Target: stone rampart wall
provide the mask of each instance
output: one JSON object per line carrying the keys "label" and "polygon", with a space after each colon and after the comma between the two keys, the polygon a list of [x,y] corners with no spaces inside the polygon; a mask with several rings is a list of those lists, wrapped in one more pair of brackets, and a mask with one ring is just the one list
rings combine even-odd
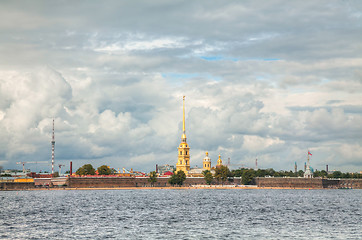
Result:
{"label": "stone rampart wall", "polygon": [[34,182],[1,182],[0,185],[0,190],[24,190],[31,189],[35,187]]}
{"label": "stone rampart wall", "polygon": [[310,178],[288,178],[274,177],[276,178],[270,177],[272,178],[257,178],[255,179],[257,187],[273,187],[292,188],[323,188],[322,179]]}
{"label": "stone rampart wall", "polygon": [[272,187],[293,188],[345,188],[362,189],[362,179],[332,179],[310,178],[289,178],[274,177],[270,178],[257,178],[255,179],[257,187]]}
{"label": "stone rampart wall", "polygon": [[339,187],[342,188],[347,188],[358,189],[362,189],[362,179],[340,179],[339,182]]}
{"label": "stone rampart wall", "polygon": [[103,188],[116,187],[135,187],[135,179],[126,177],[122,178],[114,177],[116,178],[106,178],[86,177],[70,177],[68,183],[68,187],[75,188],[100,188],[105,187]]}
{"label": "stone rampart wall", "polygon": [[[147,180],[150,178],[132,178],[123,177],[121,178],[117,177],[113,178],[103,177],[102,178],[96,177],[71,177],[68,181],[68,187],[75,188],[100,188],[105,187],[103,188],[132,187],[150,187],[151,183]],[[185,182],[184,182],[183,186],[200,185],[206,185],[204,178],[186,178]],[[172,186],[168,182],[169,178],[157,178],[157,182],[153,184],[156,187],[167,187]],[[234,179],[234,183],[226,182],[223,184],[240,184],[240,179]],[[215,180],[212,184],[218,184]]]}

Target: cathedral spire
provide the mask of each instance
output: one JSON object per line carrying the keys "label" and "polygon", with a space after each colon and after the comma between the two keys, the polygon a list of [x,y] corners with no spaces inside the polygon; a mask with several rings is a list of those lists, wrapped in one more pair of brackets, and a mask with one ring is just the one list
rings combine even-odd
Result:
{"label": "cathedral spire", "polygon": [[183,96],[183,132],[185,135],[185,96]]}
{"label": "cathedral spire", "polygon": [[190,148],[187,143],[186,139],[185,122],[185,96],[183,96],[183,131],[181,139],[181,142],[178,148],[178,160],[176,166],[176,172],[180,170],[184,171],[187,174],[190,169],[190,154],[189,152]]}
{"label": "cathedral spire", "polygon": [[183,96],[183,131],[181,139],[183,143],[184,141],[186,144],[186,138],[185,123],[185,96]]}

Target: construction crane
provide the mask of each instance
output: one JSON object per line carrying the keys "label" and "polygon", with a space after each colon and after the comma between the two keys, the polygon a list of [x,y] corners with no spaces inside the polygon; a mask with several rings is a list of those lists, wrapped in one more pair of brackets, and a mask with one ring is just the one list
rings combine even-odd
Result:
{"label": "construction crane", "polygon": [[129,170],[123,167],[122,170],[123,173],[133,173],[133,169],[131,167],[131,170]]}
{"label": "construction crane", "polygon": [[60,164],[58,165],[59,167],[59,177],[61,174],[61,170],[62,166],[66,166],[64,165]]}
{"label": "construction crane", "polygon": [[25,173],[25,164],[31,164],[35,163],[36,164],[41,163],[39,164],[48,163],[47,161],[39,161],[37,162],[18,162],[15,164],[22,164],[23,166],[23,173]]}

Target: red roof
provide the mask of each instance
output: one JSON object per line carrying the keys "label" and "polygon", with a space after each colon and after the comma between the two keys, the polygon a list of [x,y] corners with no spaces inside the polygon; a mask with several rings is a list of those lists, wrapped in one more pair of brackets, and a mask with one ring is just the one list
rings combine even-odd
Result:
{"label": "red roof", "polygon": [[166,172],[162,175],[167,175],[168,176],[173,175],[173,172],[169,171]]}

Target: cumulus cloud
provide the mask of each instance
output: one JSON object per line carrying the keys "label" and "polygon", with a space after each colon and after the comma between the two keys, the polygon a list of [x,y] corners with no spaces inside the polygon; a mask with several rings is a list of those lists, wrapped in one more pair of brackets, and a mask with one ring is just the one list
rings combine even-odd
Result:
{"label": "cumulus cloud", "polygon": [[187,128],[188,141],[191,147],[191,164],[201,165],[205,150],[209,152],[214,162],[220,153],[226,162],[229,157],[236,166],[253,166],[257,156],[261,167],[272,167],[276,169],[292,169],[295,161],[302,166],[306,158],[305,152],[308,148],[314,151],[312,163],[314,168],[320,169],[327,164],[344,171],[361,170],[362,120],[360,53],[362,32],[360,18],[362,6],[360,2],[344,2],[318,1],[311,3],[280,1],[265,3],[230,1],[172,2],[160,0],[151,2],[109,1],[104,4],[93,2],[87,4],[70,2],[60,4],[44,1],[35,3],[4,1],[0,10],[0,29],[3,33],[0,39],[0,163],[13,169],[18,160],[49,160],[52,117],[56,120],[56,160],[65,163],[73,159],[75,167],[89,162],[94,165],[107,164],[117,168],[125,167],[148,171],[153,170],[155,164],[175,164],[182,125],[182,96],[186,94]]}

